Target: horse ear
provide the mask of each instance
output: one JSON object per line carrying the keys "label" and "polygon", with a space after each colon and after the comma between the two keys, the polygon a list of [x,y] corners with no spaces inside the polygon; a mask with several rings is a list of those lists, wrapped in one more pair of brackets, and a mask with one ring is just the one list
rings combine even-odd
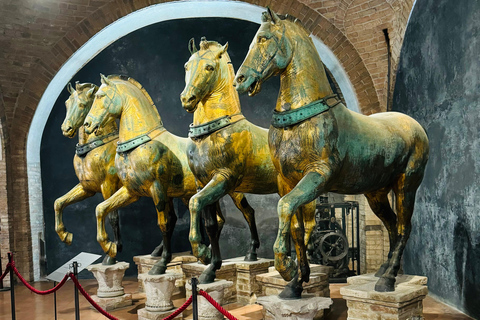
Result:
{"label": "horse ear", "polygon": [[81,87],[79,81],[76,81],[75,84],[75,88],[78,92],[79,91]]}
{"label": "horse ear", "polygon": [[96,92],[98,88],[99,87],[93,86],[92,88],[87,91],[86,96],[89,99],[91,99]]}
{"label": "horse ear", "polygon": [[217,58],[220,59],[225,52],[227,52],[228,46],[228,41],[220,50],[217,54]]}
{"label": "horse ear", "polygon": [[111,81],[106,77],[102,74],[100,74],[101,78],[101,82],[102,84],[111,85]]}
{"label": "horse ear", "polygon": [[272,24],[276,24],[280,22],[281,20],[275,12],[273,11],[268,7],[267,6],[267,11],[270,17]]}
{"label": "horse ear", "polygon": [[67,86],[67,91],[71,94],[73,94],[74,90],[75,91],[72,86],[70,82],[69,82]]}
{"label": "horse ear", "polygon": [[191,38],[188,45],[189,50],[191,54],[192,55],[198,51],[196,47],[194,38]]}

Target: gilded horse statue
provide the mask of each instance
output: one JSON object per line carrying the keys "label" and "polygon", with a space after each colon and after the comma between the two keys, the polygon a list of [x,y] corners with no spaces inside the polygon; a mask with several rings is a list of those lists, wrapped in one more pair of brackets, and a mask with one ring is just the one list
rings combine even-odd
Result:
{"label": "gilded horse statue", "polygon": [[[120,180],[123,185],[113,196],[98,205],[96,209],[97,223],[97,240],[108,255],[115,257],[117,249],[116,244],[109,241],[105,229],[104,221],[107,212],[118,209],[136,201],[142,196],[152,197],[157,211],[158,223],[163,235],[163,251],[160,259],[148,273],[153,274],[161,274],[165,272],[168,263],[171,259],[171,238],[177,218],[174,211],[173,198],[181,198],[186,204],[197,190],[194,176],[189,168],[186,151],[189,138],[176,137],[165,129],[152,99],[143,87],[138,82],[131,78],[113,75],[106,77],[101,75],[102,84],[96,94],[94,102],[85,122],[85,131],[90,134],[102,135],[104,122],[111,116],[115,118],[120,118],[119,139],[116,151],[115,164]],[[224,219],[217,201],[209,209],[215,213],[220,232]],[[209,263],[210,251],[206,248],[207,254],[202,262]]]}
{"label": "gilded horse statue", "polygon": [[[247,210],[250,215],[245,217],[249,225],[252,236],[250,247],[246,260],[256,260],[256,249],[260,245],[255,223],[254,212],[246,200],[235,196],[235,191],[259,194],[279,193],[279,178],[271,159],[268,144],[268,131],[249,122],[242,114],[238,94],[233,86],[235,73],[227,51],[228,43],[223,46],[216,42],[202,38],[199,51],[195,46],[194,39],[190,39],[189,46],[191,56],[185,66],[185,79],[186,85],[180,97],[185,110],[194,114],[193,123],[190,127],[189,135],[191,139],[187,148],[189,164],[201,190],[190,199],[189,207],[191,215],[190,239],[194,254],[200,256],[204,253],[199,227],[200,219],[199,214],[206,206],[216,202],[227,194],[231,195],[237,207]],[[222,263],[218,245],[218,238],[209,237],[212,244],[212,268],[208,277],[200,278],[201,283],[213,282],[215,276],[215,271],[219,269]],[[308,214],[305,224],[310,235],[315,225],[314,219],[315,203],[311,203],[308,208]],[[208,235],[215,234],[215,218],[210,216],[211,227],[206,226]]]}
{"label": "gilded horse statue", "polygon": [[[109,117],[105,122],[102,134],[98,136],[85,133],[83,123],[92,105],[98,86],[88,83],[81,84],[77,82],[74,90],[70,83],[66,86],[70,94],[65,103],[67,112],[61,128],[64,136],[73,138],[78,131],[79,142],[76,147],[76,153],[74,157],[74,167],[79,183],[67,193],[54,202],[55,218],[55,230],[62,241],[70,245],[73,239],[73,234],[66,231],[62,218],[63,210],[68,206],[101,192],[104,199],[108,198],[120,188],[121,184],[116,172],[114,161],[115,150],[118,137],[117,126],[113,117]],[[115,242],[120,251],[122,246],[120,236],[118,212],[115,210],[109,213],[109,218],[114,234]],[[115,264],[115,259],[107,255],[102,264]]]}
{"label": "gilded horse statue", "polygon": [[[308,281],[309,267],[304,255],[299,256],[299,271],[288,254],[286,239],[291,232],[295,244],[305,251],[304,241],[295,238],[304,233],[300,225],[291,222],[298,207],[314,200],[321,194],[329,191],[346,194],[364,194],[372,210],[382,221],[389,233],[390,248],[388,259],[376,274],[380,277],[374,289],[382,292],[395,291],[395,278],[398,272],[402,255],[411,230],[411,221],[417,189],[422,181],[429,151],[428,139],[425,130],[413,119],[401,113],[387,112],[367,116],[352,112],[336,99],[328,82],[321,60],[307,31],[297,19],[289,16],[279,16],[269,9],[262,16],[262,23],[251,44],[250,49],[235,79],[236,90],[241,93],[247,92],[251,96],[260,92],[262,83],[274,75],[280,74],[280,91],[269,131],[269,147],[275,167],[289,184],[291,191],[279,200],[277,209],[279,218],[279,230],[274,246],[275,266],[285,280],[293,280],[288,284],[292,290],[290,297],[301,297],[301,282]],[[392,189],[396,197],[396,214],[391,208],[387,195]]]}

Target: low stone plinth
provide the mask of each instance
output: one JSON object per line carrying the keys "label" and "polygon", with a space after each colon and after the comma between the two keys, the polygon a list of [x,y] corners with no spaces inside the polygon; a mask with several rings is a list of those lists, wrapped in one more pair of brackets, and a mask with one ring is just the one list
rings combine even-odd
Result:
{"label": "low stone plinth", "polygon": [[396,286],[394,292],[376,292],[374,289],[376,282],[380,279],[371,274],[347,278],[349,285],[341,288],[340,293],[347,302],[348,312],[348,319],[353,320],[371,319],[382,320],[405,320],[417,317],[421,318],[423,314],[423,300],[428,293],[428,289],[426,285],[427,281],[426,277],[417,276],[401,275],[396,278]]}
{"label": "low stone plinth", "polygon": [[[138,320],[162,320],[167,317],[171,315],[176,309],[168,311],[160,312],[155,312],[149,311],[145,308],[144,308],[137,310]],[[180,313],[179,315],[174,318],[175,319],[183,319],[183,313]]]}
{"label": "low stone plinth", "polygon": [[125,262],[118,262],[113,265],[109,265],[95,264],[91,265],[86,268],[88,271],[92,272],[98,283],[97,296],[100,298],[107,298],[120,296],[124,295],[124,289],[122,283],[125,271],[129,267],[129,263]]}
{"label": "low stone plinth", "polygon": [[[172,260],[167,266],[167,271],[174,271],[178,273],[182,274],[182,264],[195,262],[198,260],[188,252],[183,252],[181,253],[174,253],[172,256]],[[155,263],[160,260],[161,257],[153,257],[150,255],[142,255],[140,256],[134,256],[133,259],[136,265],[138,270],[138,274],[148,273],[152,268]],[[180,290],[184,290],[185,283],[184,278],[176,279],[176,287]],[[144,292],[143,283],[139,278],[139,292]]]}
{"label": "low stone plinth", "polygon": [[146,295],[145,309],[148,311],[157,312],[162,312],[170,310],[174,308],[173,303],[171,298],[175,290],[175,281],[178,279],[184,277],[180,274],[172,271],[168,271],[164,274],[160,275],[149,275],[148,273],[140,274],[138,277],[143,283]]}
{"label": "low stone plinth", "polygon": [[[284,280],[281,276],[277,271],[273,271],[268,273],[262,274],[256,276],[257,283],[261,286],[261,296],[278,296],[284,289],[288,282]],[[330,294],[328,276],[324,273],[310,273],[309,283],[305,282],[303,284],[303,293],[308,294],[312,294],[317,297],[330,297]]]}
{"label": "low stone plinth", "polygon": [[[236,262],[228,260],[224,260],[220,269],[216,271],[216,279],[221,279],[231,281],[233,284],[233,286],[226,288],[224,296],[225,303],[232,303],[236,302],[237,298],[237,292],[236,288],[237,280]],[[208,266],[197,262],[193,263],[183,264],[182,267],[183,272],[186,283],[188,283],[190,279],[194,277],[198,279],[202,273]],[[189,297],[188,293],[186,296]]]}
{"label": "low stone plinth", "polygon": [[[103,298],[99,297],[96,295],[92,295],[91,298],[101,307],[105,310],[108,311],[114,310],[125,307],[130,306],[133,304],[132,299],[132,295],[127,293],[120,296]],[[90,305],[90,308],[95,309],[94,307]]]}
{"label": "low stone plinth", "polygon": [[262,288],[256,279],[256,275],[266,273],[269,267],[273,265],[274,261],[271,259],[260,258],[256,261],[244,261],[244,257],[237,257],[239,258],[228,259],[228,261],[235,262],[236,268],[236,302],[243,304],[254,304],[258,296],[261,296],[262,292]]}
{"label": "low stone plinth", "polygon": [[282,299],[277,296],[271,296],[259,297],[257,300],[257,304],[263,305],[263,319],[268,320],[282,319],[297,320],[310,320],[314,319],[316,320],[323,319],[324,310],[329,308],[333,302],[330,298],[318,297],[310,294],[308,295],[303,295],[301,299],[287,300]]}
{"label": "low stone plinth", "polygon": [[[213,283],[207,284],[198,284],[197,288],[206,292],[219,304],[222,306],[227,303],[224,298],[225,296],[225,292],[235,284],[231,281],[223,280],[216,279]],[[199,294],[198,297],[198,320],[223,320],[224,316],[208,301],[204,297]],[[188,298],[192,294],[192,290],[191,283],[187,282],[185,286],[186,290],[186,295]]]}
{"label": "low stone plinth", "polygon": [[[315,264],[311,264],[309,265],[310,269],[310,273],[321,273],[328,274],[326,275],[330,278],[333,274],[334,270],[334,267],[330,266],[321,265]],[[268,268],[268,272],[275,272],[276,270],[274,266],[272,266]]]}

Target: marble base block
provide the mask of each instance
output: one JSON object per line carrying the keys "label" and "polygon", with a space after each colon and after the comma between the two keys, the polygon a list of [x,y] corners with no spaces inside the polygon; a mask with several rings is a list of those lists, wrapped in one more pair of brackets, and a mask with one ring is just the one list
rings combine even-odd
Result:
{"label": "marble base block", "polygon": [[145,290],[146,296],[145,308],[147,311],[158,312],[162,312],[170,310],[174,308],[173,303],[171,298],[175,290],[175,281],[178,279],[184,277],[180,274],[172,271],[168,271],[164,274],[160,275],[150,275],[147,273],[139,274],[138,278],[143,282],[143,286]]}
{"label": "marble base block", "polygon": [[287,300],[282,299],[277,296],[271,296],[259,297],[257,300],[257,304],[263,305],[263,319],[268,320],[282,319],[297,320],[311,320],[313,319],[318,320],[323,318],[323,311],[329,308],[333,302],[330,298],[320,297],[310,294],[306,295],[303,295],[301,299]]}
{"label": "marble base block", "polygon": [[[182,272],[182,264],[187,263],[192,263],[198,261],[195,257],[188,252],[183,252],[179,253],[173,253],[171,262],[167,266],[167,271],[174,271],[181,274]],[[141,255],[139,256],[134,256],[133,259],[138,269],[138,274],[148,273],[156,262],[160,260],[160,257],[153,257],[150,255]],[[184,290],[185,280],[183,277],[176,280],[176,286],[180,291]],[[143,283],[139,278],[139,292],[144,292]]]}
{"label": "marble base block", "polygon": [[[132,299],[132,295],[130,294],[122,294],[124,295],[113,297],[103,298],[99,297],[96,295],[92,295],[91,298],[101,307],[105,310],[108,311],[114,310],[125,307],[130,306],[133,304]],[[95,309],[92,305],[90,308]]]}
{"label": "marble base block", "polygon": [[274,260],[260,258],[256,261],[244,261],[244,257],[229,259],[229,261],[235,262],[236,268],[236,302],[243,304],[254,304],[258,296],[262,295],[262,286],[257,282],[256,277],[258,274],[262,274],[268,271],[268,268],[274,264]]}
{"label": "marble base block", "polygon": [[349,320],[406,320],[418,317],[422,319],[423,313],[423,300],[428,293],[428,289],[426,285],[427,281],[427,277],[402,275],[397,276],[395,291],[391,292],[376,292],[374,289],[376,283],[379,279],[372,274],[349,277],[347,281],[349,285],[341,288],[340,293],[347,302]]}
{"label": "marble base block", "polygon": [[[162,320],[167,317],[171,315],[177,309],[168,311],[160,312],[155,312],[149,311],[145,308],[144,308],[137,310],[138,320]],[[183,312],[176,317],[173,319],[183,319]]]}
{"label": "marble base block", "polygon": [[[303,283],[304,294],[312,294],[318,297],[330,297],[329,280],[327,273],[330,273],[330,267],[327,267],[319,265],[311,265],[311,271],[310,278],[308,283]],[[288,282],[284,280],[278,272],[271,268],[270,267],[271,272],[257,275],[256,279],[261,288],[261,296],[278,296],[284,289]]]}
{"label": "marble base block", "polygon": [[95,264],[88,266],[86,269],[92,272],[98,283],[97,296],[100,298],[107,298],[120,296],[124,295],[124,289],[122,285],[123,278],[125,273],[125,270],[129,267],[129,263],[125,262],[118,262],[113,265],[109,265]]}
{"label": "marble base block", "polygon": [[[223,306],[226,303],[224,299],[224,294],[226,289],[230,288],[234,285],[232,281],[222,280],[217,279],[213,283],[207,284],[201,284],[197,285],[197,288],[206,292],[218,303]],[[202,296],[198,294],[198,320],[223,320],[224,316],[208,301]],[[192,290],[191,285],[188,281],[185,286],[186,290],[187,297],[190,297]]]}

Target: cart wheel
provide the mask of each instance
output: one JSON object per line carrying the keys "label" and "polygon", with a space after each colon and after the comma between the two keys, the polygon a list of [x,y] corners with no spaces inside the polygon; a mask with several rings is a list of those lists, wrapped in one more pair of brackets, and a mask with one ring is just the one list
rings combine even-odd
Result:
{"label": "cart wheel", "polygon": [[348,241],[346,237],[340,232],[330,232],[322,236],[320,240],[320,251],[325,260],[333,261],[337,261],[343,259],[348,253]]}

